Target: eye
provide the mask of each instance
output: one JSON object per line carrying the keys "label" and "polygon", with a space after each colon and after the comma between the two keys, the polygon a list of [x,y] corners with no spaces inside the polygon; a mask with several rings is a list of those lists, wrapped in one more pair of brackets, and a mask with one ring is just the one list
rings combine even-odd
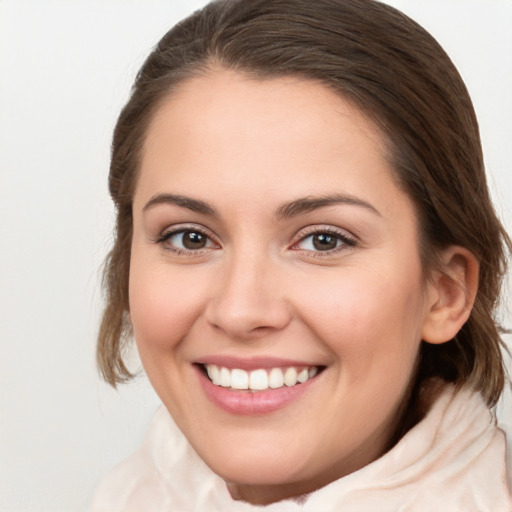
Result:
{"label": "eye", "polygon": [[342,243],[340,239],[336,236],[328,233],[318,233],[313,235],[310,235],[303,239],[298,245],[302,249],[308,250],[325,251],[331,250],[336,248]]}
{"label": "eye", "polygon": [[192,229],[180,229],[163,234],[158,241],[159,243],[163,243],[167,249],[172,250],[178,253],[185,252],[196,252],[204,249],[215,248],[216,245],[209,236],[201,231]]}
{"label": "eye", "polygon": [[314,252],[326,252],[324,253],[335,252],[348,246],[351,247],[356,245],[356,240],[344,232],[339,232],[332,229],[320,229],[314,228],[314,231],[310,230],[308,234],[303,235],[301,239],[293,246],[293,249]]}

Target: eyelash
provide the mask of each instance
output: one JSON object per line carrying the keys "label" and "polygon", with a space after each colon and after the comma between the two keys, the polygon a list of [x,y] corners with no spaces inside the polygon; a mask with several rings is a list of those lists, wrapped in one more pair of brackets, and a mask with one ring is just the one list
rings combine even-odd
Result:
{"label": "eyelash", "polygon": [[192,233],[201,235],[206,238],[206,242],[218,246],[217,242],[214,239],[207,231],[195,226],[180,226],[180,227],[164,232],[153,241],[156,243],[162,245],[164,249],[172,252],[178,255],[193,256],[198,256],[203,254],[207,251],[211,249],[211,247],[206,247],[197,249],[177,248],[168,241],[173,237],[181,234]]}
{"label": "eyelash", "polygon": [[[316,225],[304,229],[299,232],[297,236],[300,239],[291,246],[292,250],[298,251],[306,253],[310,256],[318,258],[332,256],[340,252],[356,246],[357,245],[357,241],[355,237],[349,235],[346,231],[336,229],[331,226],[320,226]],[[334,248],[322,251],[320,250],[311,250],[298,248],[297,246],[305,241],[309,238],[321,235],[326,235],[331,237],[335,237],[339,244]]]}
{"label": "eyelash", "polygon": [[[292,244],[291,249],[295,251],[304,253],[314,257],[324,257],[332,255],[357,245],[357,240],[344,231],[336,229],[330,226],[312,226],[302,230],[296,235],[297,241]],[[168,242],[171,238],[178,235],[188,233],[194,233],[206,237],[206,242],[218,246],[220,246],[207,231],[195,226],[180,226],[180,227],[164,232],[153,241],[156,243],[162,245],[165,249],[178,255],[193,256],[198,256],[203,254],[212,248],[207,246],[202,248],[194,249],[179,248]],[[302,249],[297,246],[305,241],[309,238],[320,235],[326,235],[330,237],[335,237],[340,244],[334,248],[323,251],[321,250]]]}

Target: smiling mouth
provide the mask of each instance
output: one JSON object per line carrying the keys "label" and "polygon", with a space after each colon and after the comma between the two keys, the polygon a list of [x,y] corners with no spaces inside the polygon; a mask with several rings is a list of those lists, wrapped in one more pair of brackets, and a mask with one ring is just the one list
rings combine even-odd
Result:
{"label": "smiling mouth", "polygon": [[214,385],[220,387],[238,391],[251,391],[253,392],[292,387],[305,383],[320,373],[325,367],[318,366],[304,367],[285,367],[287,368],[276,367],[268,369],[257,369],[250,371],[237,368],[231,369],[213,364],[201,364],[199,365],[203,372]]}

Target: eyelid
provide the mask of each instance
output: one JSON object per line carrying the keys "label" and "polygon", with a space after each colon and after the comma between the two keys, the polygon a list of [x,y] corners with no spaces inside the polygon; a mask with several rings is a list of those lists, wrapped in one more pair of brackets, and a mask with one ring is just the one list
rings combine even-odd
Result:
{"label": "eyelid", "polygon": [[[156,244],[161,244],[165,250],[178,254],[201,255],[210,250],[220,248],[220,244],[218,241],[216,236],[208,229],[201,225],[190,223],[186,223],[182,224],[179,224],[168,226],[157,235],[152,241]],[[207,237],[216,247],[207,247],[194,250],[175,247],[169,244],[165,245],[166,242],[173,236],[185,232],[197,232]]]}
{"label": "eyelid", "polygon": [[[293,239],[294,240],[290,248],[297,251],[302,251],[315,254],[315,256],[330,255],[341,250],[345,250],[348,248],[354,247],[358,244],[358,240],[356,236],[344,229],[330,225],[312,225],[301,229],[296,234]],[[322,251],[313,251],[305,249],[301,249],[296,247],[299,243],[316,234],[328,234],[339,238],[343,242],[340,246],[330,250]]]}

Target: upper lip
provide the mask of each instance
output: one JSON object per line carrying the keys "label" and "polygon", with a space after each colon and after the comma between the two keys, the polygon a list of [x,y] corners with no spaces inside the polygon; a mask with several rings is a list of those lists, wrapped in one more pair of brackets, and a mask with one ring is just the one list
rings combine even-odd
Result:
{"label": "upper lip", "polygon": [[279,367],[305,367],[324,366],[322,365],[304,361],[268,356],[258,356],[247,358],[233,356],[219,355],[213,355],[209,356],[206,356],[195,361],[198,364],[206,365],[211,364],[221,367],[225,367],[229,369],[241,369],[245,370],[268,369]]}

